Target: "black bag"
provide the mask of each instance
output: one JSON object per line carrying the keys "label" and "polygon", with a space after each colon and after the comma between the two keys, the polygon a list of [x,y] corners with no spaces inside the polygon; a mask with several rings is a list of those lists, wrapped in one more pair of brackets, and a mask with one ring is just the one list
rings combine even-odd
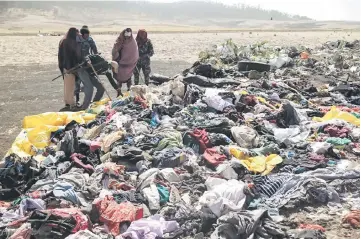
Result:
{"label": "black bag", "polygon": [[[97,55],[89,55],[88,57],[90,61],[98,75],[104,75],[109,69],[109,65],[108,61],[106,61],[101,55],[95,54]],[[94,76],[95,75],[91,67],[89,67],[88,69],[87,67],[87,72],[92,75]]]}

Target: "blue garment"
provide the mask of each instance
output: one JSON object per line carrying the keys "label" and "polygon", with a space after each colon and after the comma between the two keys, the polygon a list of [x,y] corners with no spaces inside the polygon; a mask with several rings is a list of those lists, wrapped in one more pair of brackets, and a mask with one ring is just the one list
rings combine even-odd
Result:
{"label": "blue garment", "polygon": [[165,187],[159,184],[157,184],[157,189],[160,196],[160,203],[165,203],[169,201],[169,197],[170,195],[169,190]]}
{"label": "blue garment", "polygon": [[53,193],[55,197],[62,198],[71,202],[77,205],[79,205],[81,204],[79,199],[71,184],[66,182],[57,182],[54,186]]}

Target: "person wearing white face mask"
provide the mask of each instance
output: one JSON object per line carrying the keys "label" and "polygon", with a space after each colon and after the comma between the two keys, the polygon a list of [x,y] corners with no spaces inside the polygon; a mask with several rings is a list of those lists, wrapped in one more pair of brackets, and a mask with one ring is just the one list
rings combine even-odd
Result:
{"label": "person wearing white face mask", "polygon": [[131,79],[132,75],[137,63],[139,56],[137,44],[132,34],[132,31],[129,27],[121,32],[114,45],[112,51],[112,60],[118,62],[118,70],[115,75],[115,78],[118,82],[118,97],[121,93],[121,88],[123,83],[126,83],[128,91],[129,91],[132,84]]}

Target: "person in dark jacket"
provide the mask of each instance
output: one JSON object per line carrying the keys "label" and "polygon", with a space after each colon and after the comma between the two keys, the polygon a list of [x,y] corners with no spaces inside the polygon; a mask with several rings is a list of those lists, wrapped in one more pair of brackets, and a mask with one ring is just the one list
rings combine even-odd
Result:
{"label": "person in dark jacket", "polygon": [[64,81],[64,98],[65,106],[61,111],[72,111],[77,110],[75,103],[74,97],[75,83],[75,74],[68,71],[78,65],[81,59],[80,49],[76,41],[77,33],[77,28],[70,28],[65,37],[61,41],[59,45],[58,58],[58,64],[59,68],[63,75]]}
{"label": "person in dark jacket", "polygon": [[152,42],[148,38],[146,30],[142,29],[139,29],[136,37],[136,41],[138,46],[139,58],[136,67],[134,71],[134,81],[135,85],[138,85],[139,83],[140,70],[142,70],[143,71],[145,84],[148,85],[151,71],[150,62],[150,57],[154,56],[154,51]]}
{"label": "person in dark jacket", "polygon": [[[83,103],[81,107],[84,109],[88,108],[92,101],[93,94],[94,90],[94,86],[96,89],[96,93],[93,99],[94,102],[101,100],[104,94],[105,90],[101,83],[100,83],[98,78],[94,75],[88,73],[86,69],[82,68],[77,71],[77,75],[79,76],[80,80],[84,87],[83,89],[84,93],[84,98]],[[80,31],[81,35],[78,39],[78,43],[81,48],[81,58],[83,62],[87,61],[87,57],[92,54],[98,54],[97,48],[95,43],[91,36],[89,36],[90,32],[88,26],[83,26]],[[78,93],[80,90],[80,82],[75,86]]]}

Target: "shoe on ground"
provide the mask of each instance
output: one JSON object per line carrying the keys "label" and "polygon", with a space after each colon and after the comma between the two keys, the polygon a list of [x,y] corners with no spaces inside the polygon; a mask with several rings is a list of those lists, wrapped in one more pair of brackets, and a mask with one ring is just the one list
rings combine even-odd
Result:
{"label": "shoe on ground", "polygon": [[66,106],[62,108],[58,111],[61,112],[66,112],[71,111],[71,109],[70,105],[64,105]]}
{"label": "shoe on ground", "polygon": [[70,111],[75,112],[83,111],[84,109],[80,106],[74,105],[76,106],[71,106],[70,109]]}

